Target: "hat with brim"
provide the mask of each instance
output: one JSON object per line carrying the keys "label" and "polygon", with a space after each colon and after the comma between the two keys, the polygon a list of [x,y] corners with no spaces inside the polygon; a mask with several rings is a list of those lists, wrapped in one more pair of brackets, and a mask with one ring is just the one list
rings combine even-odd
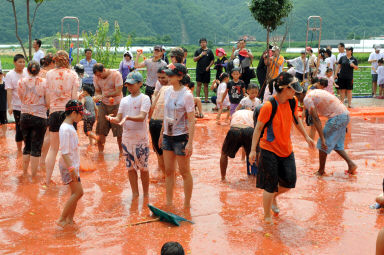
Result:
{"label": "hat with brim", "polygon": [[183,76],[187,73],[187,69],[184,65],[179,63],[174,63],[176,64],[170,64],[167,69],[164,70],[164,74],[165,73],[169,76]]}
{"label": "hat with brim", "polygon": [[294,78],[294,80],[292,82],[287,85],[279,86],[280,89],[282,89],[286,87],[290,87],[291,88],[297,93],[301,93],[303,92],[303,88],[300,84],[300,83],[297,78]]}
{"label": "hat with brim", "polygon": [[239,55],[245,57],[249,57],[248,52],[247,50],[240,50],[239,53]]}
{"label": "hat with brim", "polygon": [[133,72],[129,73],[124,83],[125,84],[135,84],[139,82],[142,82],[143,81],[143,77],[142,77],[141,73],[137,72]]}
{"label": "hat with brim", "polygon": [[279,47],[277,46],[273,46],[272,48],[272,52],[273,51],[279,50]]}
{"label": "hat with brim", "polygon": [[375,50],[380,50],[381,48],[378,44],[376,47],[375,45]]}
{"label": "hat with brim", "polygon": [[216,55],[217,57],[220,52],[224,55],[226,55],[226,53],[224,49],[222,48],[217,48],[216,51]]}

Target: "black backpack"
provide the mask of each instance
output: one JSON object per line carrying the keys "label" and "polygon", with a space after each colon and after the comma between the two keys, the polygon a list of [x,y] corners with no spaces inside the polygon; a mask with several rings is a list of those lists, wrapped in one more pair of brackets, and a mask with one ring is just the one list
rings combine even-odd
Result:
{"label": "black backpack", "polygon": [[[277,110],[278,104],[275,98],[273,97],[272,96],[269,100],[270,103],[271,101],[272,106],[272,110],[271,115],[269,120],[264,126],[262,131],[260,135],[260,139],[263,136],[265,128],[270,127],[272,124],[272,122]],[[254,126],[256,127],[258,117],[261,109],[264,104],[260,104],[262,105],[259,105],[255,108],[253,116],[254,122]],[[292,115],[296,124],[298,124],[298,122],[294,114],[295,109],[296,105],[296,100],[294,99],[289,99],[289,102],[292,113]]]}

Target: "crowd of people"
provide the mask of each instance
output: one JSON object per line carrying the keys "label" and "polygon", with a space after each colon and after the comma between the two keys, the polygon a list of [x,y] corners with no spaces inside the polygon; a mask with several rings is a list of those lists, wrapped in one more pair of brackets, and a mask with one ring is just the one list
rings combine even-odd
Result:
{"label": "crowd of people", "polygon": [[[172,206],[175,181],[175,170],[179,170],[184,182],[184,207],[190,208],[193,189],[190,161],[192,155],[196,117],[202,117],[201,103],[209,102],[208,95],[212,65],[217,73],[211,87],[218,95],[212,99],[218,108],[217,123],[221,122],[221,114],[227,110],[226,122],[230,122],[230,128],[222,145],[220,161],[221,180],[225,181],[229,157],[234,158],[240,147],[250,169],[247,173],[256,175],[256,187],[263,189],[264,220],[268,223],[273,222],[272,213],[278,214],[280,210],[276,198],[296,186],[296,167],[291,138],[291,127],[293,123],[310,147],[315,148],[314,133],[318,133],[319,168],[316,175],[324,175],[327,156],[334,150],[347,162],[348,174],[355,174],[357,166],[343,149],[347,126],[350,120],[348,109],[343,103],[346,96],[350,108],[353,85],[353,71],[358,68],[357,60],[353,56],[353,48],[345,48],[344,44],[340,42],[338,56],[333,55],[331,49],[320,50],[317,58],[310,47],[302,51],[300,57],[285,61],[278,46],[271,47],[262,54],[255,73],[252,68],[253,54],[246,46],[246,40],[240,40],[228,59],[223,48],[216,49],[216,61],[212,50],[207,47],[207,41],[204,37],[199,41],[201,48],[195,51],[193,59],[196,63],[196,97],[192,96],[194,84],[185,65],[187,52],[181,48],[174,48],[169,51],[170,63],[166,57],[162,46],[154,46],[152,57],[141,61],[142,51],[138,50],[134,61],[132,52],[125,52],[118,70],[109,69],[92,58],[92,49],[85,49],[85,58],[72,70],[67,52],[61,51],[46,55],[40,50],[41,40],[34,40],[35,56],[26,66],[26,58],[20,54],[14,55],[14,68],[4,77],[0,71],[1,123],[3,136],[6,131],[6,110],[14,116],[16,125],[15,139],[18,149],[23,153],[23,172],[26,177],[30,166],[32,178],[36,176],[39,167],[45,170],[45,186],[53,185],[51,178],[59,150],[60,154],[59,166],[62,182],[70,187],[71,194],[57,223],[61,226],[72,224],[77,203],[83,194],[79,170],[81,162],[79,154],[77,124],[82,121],[84,132],[89,138],[90,144],[97,143],[99,152],[103,153],[106,139],[111,129],[119,150],[125,160],[133,198],[139,197],[138,176],[140,175],[144,197],[148,197],[150,180],[148,161],[151,143],[158,160],[158,166],[165,178],[167,206]],[[381,96],[384,77],[383,57],[380,53],[380,48],[376,47],[369,60],[372,64],[373,85],[379,83]],[[142,74],[136,68],[146,68],[147,73],[145,81]],[[320,116],[328,118],[324,127],[320,121]],[[200,102],[200,91],[203,84],[204,98]],[[288,72],[282,71],[285,62],[289,65]],[[298,113],[299,106],[303,108],[302,118]],[[303,123],[303,119],[310,128],[309,134]],[[260,85],[250,82],[257,77]],[[145,83],[145,94],[140,90]],[[339,98],[334,93],[334,88],[338,90]],[[93,132],[95,122],[97,131]],[[5,99],[9,104],[4,106]]]}

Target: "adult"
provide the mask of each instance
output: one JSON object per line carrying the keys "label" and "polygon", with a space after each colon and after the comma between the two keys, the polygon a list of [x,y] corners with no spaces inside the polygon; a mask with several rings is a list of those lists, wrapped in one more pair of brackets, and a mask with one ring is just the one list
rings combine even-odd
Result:
{"label": "adult", "polygon": [[183,63],[184,57],[184,52],[182,48],[176,47],[171,49],[169,54],[171,59],[171,63],[175,64],[176,63]]}
{"label": "adult", "polygon": [[25,78],[20,79],[18,83],[18,94],[21,101],[21,116],[20,123],[24,141],[23,158],[23,174],[27,176],[27,171],[30,163],[31,167],[32,177],[36,176],[41,154],[47,122],[47,107],[49,104],[47,94],[46,79],[39,77],[38,74],[40,70],[40,64],[34,61],[29,62],[27,69],[29,76]]}
{"label": "adult", "polygon": [[238,41],[236,50],[233,46],[232,51],[231,59],[239,58],[240,62],[241,74],[241,78],[244,82],[246,84],[246,88],[247,88],[251,78],[251,72],[250,68],[252,64],[253,58],[253,56],[251,50],[246,48],[246,39],[242,39]]}
{"label": "adult", "polygon": [[369,57],[368,62],[371,63],[372,69],[371,67],[372,83],[372,96],[374,97],[376,96],[377,88],[377,83],[378,75],[376,72],[376,71],[378,67],[378,60],[384,57],[384,56],[381,52],[380,54],[380,49],[381,49],[379,45],[378,45],[376,46],[375,47],[375,51],[371,53]]}
{"label": "adult", "polygon": [[55,63],[53,60],[53,55],[52,53],[48,53],[45,57],[40,60],[40,70],[38,74],[38,76],[42,78],[46,78],[46,75],[48,71],[53,69],[54,67],[55,69]]}
{"label": "adult", "polygon": [[278,46],[274,46],[272,49],[272,56],[268,57],[270,58],[265,61],[267,61],[267,65],[269,65],[269,78],[271,79],[275,79],[281,72],[282,68],[284,64],[284,57],[280,55],[280,49]]}
{"label": "adult", "polygon": [[326,55],[325,51],[322,47],[319,51],[318,56],[315,61],[317,67],[317,71],[315,71],[315,73],[317,77],[322,78],[326,77],[326,70],[327,68]]}
{"label": "adult", "polygon": [[21,54],[16,54],[13,59],[14,69],[8,72],[4,80],[5,84],[5,88],[7,91],[7,99],[8,111],[9,115],[13,115],[15,120],[16,128],[15,139],[17,146],[18,151],[21,151],[23,138],[20,125],[21,106],[21,102],[17,91],[18,83],[19,79],[29,76],[27,70],[25,67],[25,57]]}
{"label": "adult", "polygon": [[313,78],[313,74],[316,70],[316,56],[313,52],[313,50],[312,48],[308,46],[306,49],[306,52],[308,56],[309,70],[309,77]]}
{"label": "adult", "polygon": [[96,60],[92,58],[92,50],[88,48],[84,50],[85,58],[81,60],[80,61],[79,63],[84,66],[84,71],[87,75],[82,79],[82,83],[88,85],[94,89],[93,79],[94,79],[93,67],[97,62]]}
{"label": "adult", "polygon": [[146,59],[140,63],[139,64],[139,59],[142,53],[142,51],[137,51],[136,59],[135,64],[135,68],[141,68],[146,67],[147,70],[145,94],[149,96],[151,100],[154,92],[157,79],[157,71],[160,67],[165,66],[168,64],[162,60],[162,47],[159,45],[154,46],[154,47],[153,57],[149,59]]}
{"label": "adult", "polygon": [[70,68],[69,60],[69,56],[67,52],[60,50],[54,56],[55,68],[47,72],[46,77],[48,95],[49,99],[49,109],[50,113],[48,121],[49,129],[50,145],[46,159],[45,165],[46,167],[46,185],[50,185],[52,174],[56,160],[56,158],[59,148],[59,129],[65,118],[64,114],[66,105],[69,100],[78,98],[79,81],[76,72]]}
{"label": "adult", "polygon": [[98,107],[99,111],[98,115],[98,119],[96,129],[96,134],[99,135],[98,145],[98,149],[100,153],[104,151],[104,147],[106,138],[111,128],[114,137],[117,137],[117,142],[119,149],[121,155],[123,152],[121,142],[122,144],[122,126],[110,122],[104,117],[107,115],[116,115],[118,111],[120,102],[122,98],[122,92],[123,82],[121,74],[116,70],[107,69],[100,63],[98,63],[93,66],[95,93],[94,101],[101,103]]}
{"label": "adult", "polygon": [[194,58],[193,57],[194,62],[197,62],[196,67],[196,84],[197,82],[196,91],[196,96],[200,98],[201,87],[203,83],[204,86],[204,91],[205,99],[202,103],[207,103],[209,102],[208,97],[208,85],[210,82],[210,68],[214,63],[214,56],[212,51],[207,46],[207,39],[202,37],[199,41],[201,48],[195,51]]}
{"label": "adult", "polygon": [[[309,71],[309,63],[307,57],[306,59],[306,54],[305,50],[302,50],[301,52],[301,56],[293,59],[291,60],[287,60],[287,62],[291,64],[295,67],[296,73],[295,72],[295,76],[301,83],[303,80],[303,79],[308,77],[307,75]],[[304,71],[306,75],[304,78]],[[304,61],[305,63],[305,69],[304,66]]]}
{"label": "adult", "polygon": [[[260,138],[260,146],[261,150],[258,168],[256,187],[264,189],[263,196],[264,220],[268,223],[272,223],[271,208],[275,213],[279,213],[279,209],[276,201],[276,197],[294,187],[296,183],[296,166],[291,140],[291,127],[293,123],[306,140],[309,145],[314,147],[313,141],[307,134],[297,114],[297,99],[294,98],[295,93],[301,93],[303,89],[295,78],[290,74],[283,72],[279,74],[275,83],[275,89],[277,93],[274,97],[277,109],[271,124],[270,119],[273,108],[272,101],[265,102],[261,109],[253,135],[251,151],[249,158],[252,165],[256,158],[256,148]],[[260,137],[264,127],[268,123],[267,128],[261,138]]]}
{"label": "adult", "polygon": [[161,58],[165,63],[166,61],[167,66],[169,64],[169,60],[167,56],[166,50],[164,45],[162,47],[161,45],[162,54],[162,58]]}
{"label": "adult", "polygon": [[261,56],[259,60],[258,65],[256,71],[257,78],[261,88],[259,94],[260,99],[263,100],[263,96],[266,88],[266,85],[264,84],[266,79],[267,71],[266,59],[268,58],[271,51],[269,50],[265,50]]}
{"label": "adult", "polygon": [[341,42],[338,44],[338,48],[339,54],[337,55],[337,59],[336,63],[338,63],[341,57],[346,55],[345,46],[345,44]]}
{"label": "adult", "polygon": [[159,140],[159,146],[162,145],[166,178],[166,189],[167,205],[172,207],[173,201],[173,194],[175,182],[175,176],[176,161],[178,165],[180,173],[182,176],[184,184],[184,208],[190,207],[190,203],[193,187],[193,180],[190,169],[190,160],[193,150],[193,145],[195,124],[194,109],[195,107],[193,95],[188,88],[183,86],[181,81],[185,77],[187,70],[184,65],[178,63],[170,65],[165,71],[169,79],[169,83],[173,86],[165,91],[164,100],[164,119],[162,131],[162,135]]}
{"label": "adult", "polygon": [[227,134],[223,143],[221,152],[220,163],[221,178],[223,182],[226,177],[226,172],[228,164],[228,157],[234,158],[238,150],[243,147],[247,157],[247,161],[251,148],[252,137],[254,129],[253,111],[245,109],[236,111],[232,116],[230,125],[230,129]]}
{"label": "adult", "polygon": [[[120,72],[122,76],[122,80],[125,81],[128,75],[134,68],[134,63],[132,53],[128,51],[126,51],[123,56],[123,60],[120,63],[118,71]],[[127,92],[127,87],[125,86],[124,85],[122,89],[123,97],[125,97]]]}
{"label": "adult", "polygon": [[337,60],[335,55],[333,53],[332,55],[332,50],[331,46],[327,46],[325,53],[326,51],[326,59],[327,67],[333,70],[334,72],[336,68],[336,64]]}
{"label": "adult", "polygon": [[41,47],[42,43],[41,40],[37,39],[34,39],[32,46],[34,48],[35,52],[33,56],[33,58],[32,60],[38,63],[40,63],[40,61],[45,55],[43,51],[42,52]]}
{"label": "adult", "polygon": [[[357,168],[356,164],[351,160],[345,151],[344,148],[346,129],[350,119],[348,110],[338,98],[330,93],[322,89],[316,89],[309,92],[304,99],[304,105],[307,110],[308,108],[309,113],[312,117],[313,123],[320,137],[317,143],[317,148],[319,151],[319,169],[317,172],[318,175],[323,175],[325,172],[325,165],[328,154],[334,149],[348,164],[348,173],[354,174]],[[327,117],[328,119],[323,129],[319,116]]]}
{"label": "adult", "polygon": [[170,88],[168,76],[166,75],[165,71],[168,67],[159,67],[157,74],[158,80],[157,82],[160,86],[156,85],[156,89],[159,91],[155,91],[153,103],[149,115],[150,120],[149,125],[149,130],[151,135],[152,145],[157,157],[158,161],[158,167],[165,176],[163,153],[162,149],[159,145],[159,139],[161,135],[161,130],[163,125],[164,117],[164,95],[166,90]]}
{"label": "adult", "polygon": [[186,66],[187,63],[188,51],[187,49],[183,47],[182,49],[184,52],[183,64]]}
{"label": "adult", "polygon": [[358,63],[357,59],[353,57],[353,49],[354,48],[350,47],[346,49],[346,55],[341,57],[339,61],[338,62],[338,66],[336,70],[335,80],[336,79],[338,79],[338,83],[339,88],[338,88],[340,96],[340,100],[344,103],[344,98],[347,97],[348,104],[348,108],[352,108],[351,104],[352,100],[353,80],[353,71],[358,69]]}

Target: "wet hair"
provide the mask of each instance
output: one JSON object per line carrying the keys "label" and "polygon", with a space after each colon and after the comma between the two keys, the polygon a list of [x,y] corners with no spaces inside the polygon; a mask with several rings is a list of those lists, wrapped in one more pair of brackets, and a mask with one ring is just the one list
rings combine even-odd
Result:
{"label": "wet hair", "polygon": [[191,83],[191,79],[189,75],[188,74],[184,75],[185,76],[181,79],[180,83],[183,85],[187,85],[187,86]]}
{"label": "wet hair", "polygon": [[161,249],[161,255],[185,255],[185,254],[184,250],[181,244],[177,242],[168,242],[164,244]]}
{"label": "wet hair", "polygon": [[326,73],[332,72],[333,74],[333,70],[331,68],[327,68],[326,71]]}
{"label": "wet hair", "polygon": [[340,46],[344,48],[345,48],[345,44],[342,42],[340,42],[339,45]]}
{"label": "wet hair", "polygon": [[43,67],[49,66],[52,63],[54,63],[53,59],[53,55],[52,53],[48,53],[44,58],[40,59],[40,66]]}
{"label": "wet hair", "polygon": [[67,52],[62,50],[60,50],[56,52],[53,59],[55,62],[56,67],[63,67],[68,68],[69,66],[69,56]]}
{"label": "wet hair", "polygon": [[25,59],[24,55],[20,54],[16,54],[13,59],[14,62],[16,62],[20,59],[24,59],[25,61]]}
{"label": "wet hair", "polygon": [[29,73],[33,76],[36,76],[40,71],[40,64],[35,61],[32,61],[28,63],[27,69]]}
{"label": "wet hair", "polygon": [[129,52],[125,52],[123,56],[124,57],[129,56],[132,60],[133,57],[131,53]]}
{"label": "wet hair", "polygon": [[221,75],[219,77],[219,81],[222,82],[225,78],[229,77],[229,74],[225,72],[221,73]]}
{"label": "wet hair", "polygon": [[314,84],[319,82],[319,78],[317,77],[313,77],[311,81],[311,84]]}
{"label": "wet hair", "polygon": [[199,42],[200,43],[204,41],[207,42],[207,39],[203,37],[203,38],[200,39]]}
{"label": "wet hair", "polygon": [[103,72],[104,68],[104,65],[101,63],[96,63],[93,67],[93,73],[95,74],[97,72]]}
{"label": "wet hair", "polygon": [[349,47],[345,49],[351,51],[352,54],[353,52],[353,47]]}
{"label": "wet hair", "polygon": [[191,83],[190,81],[187,85],[189,89],[191,89],[195,87],[195,83],[191,81]]}
{"label": "wet hair", "polygon": [[383,58],[380,58],[378,61],[379,64],[383,64],[384,62]]}
{"label": "wet hair", "polygon": [[255,89],[259,90],[259,86],[256,84],[252,83],[251,82],[248,86],[247,90],[250,90]]}
{"label": "wet hair", "polygon": [[325,88],[326,87],[328,86],[328,80],[325,78],[320,78],[320,85]]}
{"label": "wet hair", "polygon": [[94,92],[93,88],[89,85],[87,84],[83,84],[82,86],[82,90],[87,92],[90,96],[93,96]]}
{"label": "wet hair", "polygon": [[84,54],[86,54],[89,50],[91,52],[93,51],[89,48],[88,48],[84,50]]}
{"label": "wet hair", "polygon": [[158,68],[157,73],[165,73],[165,70],[168,69],[167,66],[160,66],[162,67]]}
{"label": "wet hair", "polygon": [[279,87],[282,86],[287,85],[293,81],[294,77],[294,76],[286,72],[281,72],[276,79],[275,84],[274,82],[274,87],[277,93],[281,93],[283,89]]}
{"label": "wet hair", "polygon": [[67,116],[71,115],[72,113],[73,112],[74,112],[78,113],[83,111],[83,106],[81,102],[77,100],[69,100],[66,105],[64,115]]}
{"label": "wet hair", "polygon": [[42,41],[39,39],[34,39],[36,43],[39,47],[40,48],[42,44]]}
{"label": "wet hair", "polygon": [[326,49],[325,51],[328,56],[331,57],[332,55],[332,51],[330,49]]}

